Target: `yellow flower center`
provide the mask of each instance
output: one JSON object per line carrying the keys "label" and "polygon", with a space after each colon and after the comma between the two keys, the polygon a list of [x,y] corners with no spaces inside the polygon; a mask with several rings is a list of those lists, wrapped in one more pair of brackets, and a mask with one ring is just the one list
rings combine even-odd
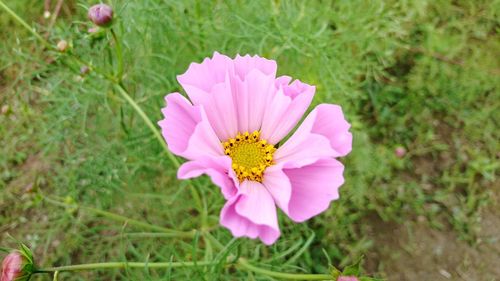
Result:
{"label": "yellow flower center", "polygon": [[252,133],[247,132],[243,133],[238,133],[236,137],[228,140],[222,143],[225,154],[231,157],[232,161],[232,167],[236,174],[240,182],[247,180],[262,182],[265,169],[273,164],[273,153],[277,150],[272,144],[268,144],[266,140],[260,138],[260,131],[255,131]]}

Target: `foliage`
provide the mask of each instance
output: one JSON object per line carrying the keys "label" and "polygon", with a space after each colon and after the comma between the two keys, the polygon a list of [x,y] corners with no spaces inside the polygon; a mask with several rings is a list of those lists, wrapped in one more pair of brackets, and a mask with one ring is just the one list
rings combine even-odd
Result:
{"label": "foliage", "polygon": [[[123,42],[125,63],[125,86],[152,120],[159,120],[165,93],[181,91],[175,76],[185,71],[190,62],[199,61],[217,51],[233,56],[238,53],[258,54],[278,61],[278,72],[318,86],[314,103],[328,102],[342,105],[347,119],[353,124],[354,150],[345,160],[346,183],[341,190],[341,199],[333,203],[327,212],[304,224],[295,224],[281,216],[282,238],[271,248],[245,238],[232,243],[230,233],[224,229],[215,230],[214,237],[227,244],[227,254],[201,250],[204,241],[148,237],[131,228],[76,210],[67,210],[42,202],[33,190],[70,199],[80,203],[163,226],[186,230],[198,227],[199,216],[185,182],[176,181],[175,170],[144,123],[108,82],[91,73],[80,76],[80,65],[70,63],[65,54],[43,51],[43,47],[2,13],[0,24],[0,81],[2,111],[0,122],[0,229],[26,241],[34,251],[38,264],[55,265],[109,260],[168,261],[219,258],[222,264],[207,271],[203,267],[186,270],[134,270],[78,273],[63,280],[103,279],[108,280],[233,280],[238,277],[253,280],[270,280],[262,276],[224,268],[225,255],[244,255],[279,271],[329,272],[329,264],[346,266],[374,248],[372,238],[366,228],[374,215],[396,223],[423,217],[438,229],[450,224],[461,238],[474,243],[478,232],[479,210],[486,205],[498,173],[498,138],[499,79],[498,38],[500,2],[495,1],[171,1],[113,1],[117,18],[114,25]],[[53,28],[42,17],[43,6],[26,0],[11,0],[6,3],[31,23],[54,44],[64,38],[83,60],[111,72],[115,61],[108,45],[112,38],[91,38],[87,31],[86,8],[94,2],[68,3]],[[208,203],[210,225],[216,225],[223,200],[218,190],[202,179],[202,196]],[[394,155],[394,148],[401,145],[409,151],[402,159]]]}

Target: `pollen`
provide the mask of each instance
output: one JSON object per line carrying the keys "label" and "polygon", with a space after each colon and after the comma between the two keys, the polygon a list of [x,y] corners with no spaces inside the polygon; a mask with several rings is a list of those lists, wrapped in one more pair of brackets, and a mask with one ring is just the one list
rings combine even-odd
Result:
{"label": "pollen", "polygon": [[252,133],[246,132],[237,134],[234,138],[231,138],[222,143],[224,149],[224,153],[232,159],[232,168],[236,174],[240,182],[247,180],[262,182],[265,169],[273,164],[273,153],[277,150],[272,144],[268,144],[266,140],[260,138],[260,131],[255,131]]}

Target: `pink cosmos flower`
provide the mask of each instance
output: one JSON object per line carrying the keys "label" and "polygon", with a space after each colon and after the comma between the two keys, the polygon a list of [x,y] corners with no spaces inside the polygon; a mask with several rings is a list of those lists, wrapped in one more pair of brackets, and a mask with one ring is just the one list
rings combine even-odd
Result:
{"label": "pink cosmos flower", "polygon": [[345,120],[340,105],[321,104],[313,109],[298,128],[287,140],[283,141],[299,122],[313,99],[315,87],[286,76],[276,77],[277,66],[275,61],[255,56],[237,56],[233,59],[215,52],[212,58],[207,58],[201,63],[192,63],[187,72],[177,77],[190,100],[176,92],[165,96],[167,106],[161,110],[165,118],[158,123],[170,150],[175,154],[189,160],[178,169],[178,178],[185,179],[207,174],[220,189],[226,201],[220,215],[220,223],[227,228],[237,237],[245,236],[253,239],[258,238],[266,244],[273,244],[280,235],[276,205],[295,222],[302,222],[326,210],[331,201],[339,198],[338,188],[343,184],[343,165],[334,158],[344,156],[351,151],[352,136],[349,130],[350,124]]}

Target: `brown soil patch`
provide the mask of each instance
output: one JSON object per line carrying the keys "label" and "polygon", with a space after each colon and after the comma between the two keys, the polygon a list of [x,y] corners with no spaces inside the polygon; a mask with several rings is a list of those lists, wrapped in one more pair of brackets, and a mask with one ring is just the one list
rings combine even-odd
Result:
{"label": "brown soil patch", "polygon": [[459,240],[456,234],[451,229],[441,230],[432,229],[424,219],[418,222],[410,221],[403,224],[398,224],[391,222],[384,222],[379,219],[371,219],[370,231],[375,243],[372,252],[367,255],[366,267],[369,272],[383,272],[387,280],[414,281],[430,280],[435,281],[462,280],[471,281],[495,281],[500,279],[500,204],[496,202],[489,208],[482,211],[481,229],[478,245],[470,245],[466,242]]}

